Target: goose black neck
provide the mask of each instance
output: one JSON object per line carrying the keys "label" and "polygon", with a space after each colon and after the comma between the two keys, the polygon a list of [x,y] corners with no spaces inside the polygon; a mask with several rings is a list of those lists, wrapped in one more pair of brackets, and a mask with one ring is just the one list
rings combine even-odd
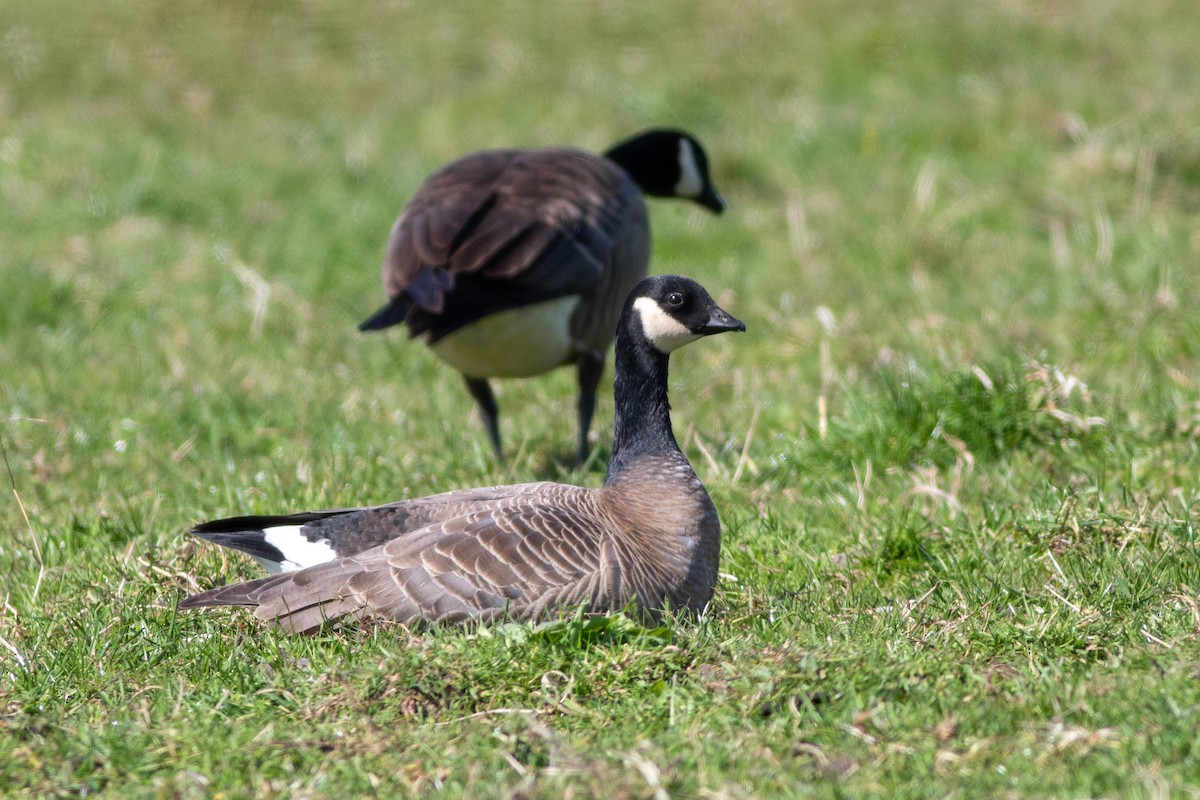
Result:
{"label": "goose black neck", "polygon": [[[669,413],[668,390],[668,356],[651,345],[638,330],[636,334],[624,331],[617,337],[614,385],[615,414],[613,447],[605,480],[606,485],[627,466],[643,456],[669,451],[680,452],[673,434]],[[627,316],[623,324],[631,321]]]}

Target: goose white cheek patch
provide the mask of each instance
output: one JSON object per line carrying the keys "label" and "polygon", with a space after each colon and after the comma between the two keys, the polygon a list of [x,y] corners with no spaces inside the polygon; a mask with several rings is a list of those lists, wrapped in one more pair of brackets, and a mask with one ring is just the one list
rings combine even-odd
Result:
{"label": "goose white cheek patch", "polygon": [[669,353],[682,346],[698,339],[700,335],[693,333],[684,325],[664,311],[655,300],[647,297],[640,297],[635,300],[633,306],[638,311],[644,335],[660,352]]}
{"label": "goose white cheek patch", "polygon": [[283,554],[284,559],[272,572],[297,570],[332,560],[338,557],[326,538],[316,542],[310,541],[301,531],[301,525],[285,525],[265,528],[263,532],[266,543],[272,545]]}
{"label": "goose white cheek patch", "polygon": [[703,191],[704,185],[691,142],[686,139],[679,139],[679,158],[680,178],[674,189],[675,196],[683,198],[698,198]]}

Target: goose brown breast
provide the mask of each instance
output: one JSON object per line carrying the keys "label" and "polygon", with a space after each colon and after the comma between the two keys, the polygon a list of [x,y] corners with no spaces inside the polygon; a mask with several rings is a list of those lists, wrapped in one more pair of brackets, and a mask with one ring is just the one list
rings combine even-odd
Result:
{"label": "goose brown breast", "polygon": [[642,603],[655,608],[665,601],[673,607],[701,608],[708,602],[716,581],[720,546],[720,526],[716,510],[706,490],[680,453],[644,457],[628,467],[606,485],[600,492],[600,509],[612,519],[613,529],[622,532],[614,540],[627,593],[637,595]]}

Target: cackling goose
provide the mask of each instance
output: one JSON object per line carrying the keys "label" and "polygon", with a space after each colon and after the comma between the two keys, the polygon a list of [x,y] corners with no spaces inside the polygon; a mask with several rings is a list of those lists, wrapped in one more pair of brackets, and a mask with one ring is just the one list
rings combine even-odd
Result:
{"label": "cackling goose", "polygon": [[603,157],[568,148],[486,150],[458,158],[429,177],[410,198],[393,227],[381,271],[389,302],[359,327],[366,332],[404,323],[411,337],[423,336],[436,355],[462,373],[469,391],[478,404],[496,453],[502,456],[496,400],[487,379],[538,375],[566,363],[578,365],[579,461],[584,461],[596,394],[623,300],[648,271],[650,234],[644,195],[690,199],[719,214],[725,205],[710,181],[706,153],[694,137],[679,130],[651,129],[613,146]]}
{"label": "cackling goose", "polygon": [[720,537],[717,511],[673,436],[668,405],[668,353],[706,334],[745,330],[745,325],[718,307],[702,286],[681,276],[655,276],[640,282],[624,305],[617,332],[615,386],[616,416],[612,454],[603,486],[597,490],[548,482],[464,490],[380,506],[267,517],[244,517],[205,523],[192,530],[201,537],[251,554],[278,574],[201,593],[182,600],[180,608],[228,605],[253,607],[256,618],[275,621],[288,631],[312,633],[329,623],[375,616],[402,622],[453,622],[543,618],[565,607],[581,606],[594,613],[618,611],[634,600],[653,618],[664,608],[700,610],[709,602],[717,577]]}

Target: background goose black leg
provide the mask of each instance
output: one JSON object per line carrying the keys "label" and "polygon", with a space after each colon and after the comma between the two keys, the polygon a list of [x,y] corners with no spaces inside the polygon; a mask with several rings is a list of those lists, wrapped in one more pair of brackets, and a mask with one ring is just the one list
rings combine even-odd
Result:
{"label": "background goose black leg", "polygon": [[604,357],[591,354],[584,354],[579,357],[578,366],[579,396],[578,401],[579,431],[579,446],[577,466],[582,466],[586,461],[588,453],[588,433],[595,408],[597,391],[604,369]]}
{"label": "background goose black leg", "polygon": [[498,421],[498,406],[491,388],[487,380],[468,377],[464,375],[466,386],[472,397],[476,400],[495,451],[498,458],[503,462],[504,458],[501,443]]}

